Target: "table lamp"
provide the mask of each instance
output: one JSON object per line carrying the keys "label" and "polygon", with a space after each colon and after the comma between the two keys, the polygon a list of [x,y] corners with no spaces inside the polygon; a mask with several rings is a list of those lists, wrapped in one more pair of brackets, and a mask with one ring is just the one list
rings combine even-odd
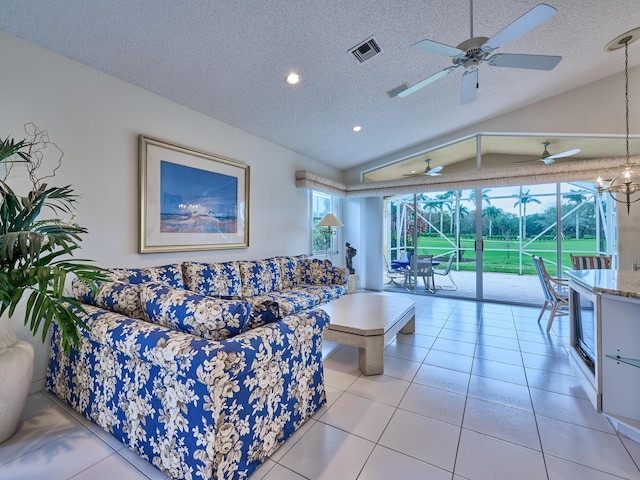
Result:
{"label": "table lamp", "polygon": [[344,225],[331,213],[326,213],[316,226],[319,227],[327,227],[328,231],[328,236],[327,241],[325,247],[325,258],[328,258],[328,247],[332,232],[332,227],[343,227]]}

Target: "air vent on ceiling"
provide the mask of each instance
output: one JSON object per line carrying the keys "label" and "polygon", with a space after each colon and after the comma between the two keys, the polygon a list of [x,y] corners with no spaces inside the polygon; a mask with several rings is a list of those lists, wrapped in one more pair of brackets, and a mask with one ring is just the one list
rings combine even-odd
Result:
{"label": "air vent on ceiling", "polygon": [[359,63],[363,63],[369,60],[381,52],[381,48],[373,36],[367,40],[349,50],[349,52],[355,59]]}

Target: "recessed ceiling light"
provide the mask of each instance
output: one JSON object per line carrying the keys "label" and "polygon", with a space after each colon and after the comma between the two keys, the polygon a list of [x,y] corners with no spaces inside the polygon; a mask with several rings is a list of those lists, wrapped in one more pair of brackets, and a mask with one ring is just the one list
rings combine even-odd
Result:
{"label": "recessed ceiling light", "polygon": [[299,83],[301,78],[300,75],[294,72],[290,72],[286,77],[286,82],[291,85],[294,85]]}
{"label": "recessed ceiling light", "polygon": [[359,125],[355,125],[357,126],[354,126],[352,130],[355,132],[360,132],[362,129],[363,128]]}

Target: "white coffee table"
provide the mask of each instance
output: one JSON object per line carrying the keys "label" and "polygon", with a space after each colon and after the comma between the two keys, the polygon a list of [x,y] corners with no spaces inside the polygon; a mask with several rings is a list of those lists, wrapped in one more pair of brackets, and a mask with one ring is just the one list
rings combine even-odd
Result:
{"label": "white coffee table", "polygon": [[324,333],[323,338],[329,341],[359,347],[359,366],[364,375],[371,375],[382,374],[384,369],[383,352],[385,345],[391,341],[398,333],[409,334],[415,332],[415,302],[403,295],[378,293],[362,293],[347,295],[321,306],[330,316],[330,322]]}

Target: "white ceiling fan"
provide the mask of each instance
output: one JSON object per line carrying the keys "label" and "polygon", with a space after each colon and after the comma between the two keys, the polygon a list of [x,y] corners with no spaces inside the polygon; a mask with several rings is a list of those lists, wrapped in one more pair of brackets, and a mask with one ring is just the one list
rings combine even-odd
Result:
{"label": "white ceiling fan", "polygon": [[526,163],[531,162],[540,161],[547,165],[554,163],[556,159],[562,158],[574,155],[580,152],[582,149],[574,149],[563,152],[556,154],[550,154],[547,148],[550,144],[550,142],[542,142],[544,149],[543,153],[540,157],[528,160],[512,162],[513,163]]}
{"label": "white ceiling fan", "polygon": [[416,176],[428,175],[429,176],[439,176],[443,174],[439,173],[443,168],[443,166],[438,166],[431,168],[430,165],[430,159],[426,159],[427,166],[424,171],[420,172],[416,172],[408,174],[403,174],[403,176],[411,177]]}
{"label": "white ceiling fan", "polygon": [[470,0],[471,38],[454,47],[430,40],[423,40],[413,45],[414,48],[447,56],[452,58],[453,66],[444,69],[411,86],[405,84],[390,91],[389,96],[406,97],[427,85],[449,74],[458,68],[463,67],[465,71],[462,78],[461,104],[467,104],[475,101],[478,87],[478,67],[483,63],[487,63],[491,66],[532,69],[537,70],[552,70],[561,60],[562,56],[519,54],[492,54],[498,49],[558,13],[553,7],[545,4],[539,4],[490,38],[484,37],[473,37],[473,0]]}

